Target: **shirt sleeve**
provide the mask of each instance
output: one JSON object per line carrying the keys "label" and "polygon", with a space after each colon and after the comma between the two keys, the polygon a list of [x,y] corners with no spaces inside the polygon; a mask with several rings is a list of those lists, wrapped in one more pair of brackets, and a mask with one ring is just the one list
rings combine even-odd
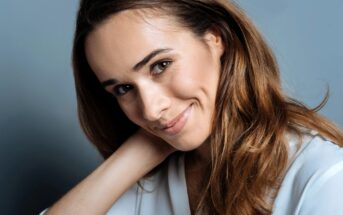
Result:
{"label": "shirt sleeve", "polygon": [[[127,191],[114,203],[106,214],[107,215],[119,215],[126,214],[124,215],[138,214],[136,213],[135,212],[135,207],[132,205],[135,205],[136,199],[136,194],[137,186],[139,186],[135,184]],[[46,208],[46,209],[39,213],[38,215],[45,215],[45,214],[49,208]]]}
{"label": "shirt sleeve", "polygon": [[298,215],[332,215],[343,214],[343,160],[333,166],[317,179],[303,200]]}

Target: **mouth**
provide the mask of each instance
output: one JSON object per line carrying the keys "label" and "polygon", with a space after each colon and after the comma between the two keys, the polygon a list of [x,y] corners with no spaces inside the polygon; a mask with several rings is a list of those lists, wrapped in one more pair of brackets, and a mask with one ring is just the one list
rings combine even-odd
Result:
{"label": "mouth", "polygon": [[181,113],[174,119],[165,126],[162,128],[162,132],[163,132],[168,135],[175,135],[179,133],[184,127],[190,115],[192,109],[192,105],[190,105]]}

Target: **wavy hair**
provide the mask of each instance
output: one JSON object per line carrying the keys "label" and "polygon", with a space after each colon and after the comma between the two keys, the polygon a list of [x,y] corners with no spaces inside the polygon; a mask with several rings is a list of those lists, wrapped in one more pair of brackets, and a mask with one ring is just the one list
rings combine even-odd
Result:
{"label": "wavy hair", "polygon": [[210,139],[211,143],[211,160],[210,171],[196,211],[211,214],[230,214],[234,215],[271,214],[274,199],[281,182],[288,160],[288,144],[285,139],[286,132],[293,131],[300,135],[299,127],[304,127],[316,130],[324,136],[332,140],[338,145],[343,146],[343,135],[341,130],[335,125],[317,113],[327,100],[328,95],[318,107],[311,109],[284,94],[281,87],[279,71],[274,55],[254,25],[235,3],[223,0],[81,0],[77,19],[73,50],[73,65],[77,96],[79,117],[82,128],[89,139],[97,148],[106,160],[124,141],[138,129],[125,115],[121,110],[115,99],[109,94],[105,92],[88,64],[85,54],[84,47],[85,39],[92,30],[112,15],[124,10],[147,8],[159,10],[175,18],[179,24],[186,27],[198,36],[203,36],[209,29],[216,29],[221,35],[225,50],[221,58],[221,70]]}

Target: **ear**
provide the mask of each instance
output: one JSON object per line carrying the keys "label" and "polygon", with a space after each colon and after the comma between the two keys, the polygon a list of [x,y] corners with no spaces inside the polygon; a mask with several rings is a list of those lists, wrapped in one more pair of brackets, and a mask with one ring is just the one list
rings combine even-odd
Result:
{"label": "ear", "polygon": [[212,29],[207,31],[204,36],[204,40],[206,44],[210,50],[213,56],[218,58],[220,59],[224,52],[224,46],[220,32],[216,29],[214,28]]}

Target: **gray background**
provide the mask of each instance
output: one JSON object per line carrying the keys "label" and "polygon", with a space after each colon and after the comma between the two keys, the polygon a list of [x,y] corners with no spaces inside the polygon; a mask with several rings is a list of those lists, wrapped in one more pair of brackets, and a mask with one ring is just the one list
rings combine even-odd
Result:
{"label": "gray background", "polygon": [[[0,208],[1,214],[35,214],[51,204],[86,176],[101,163],[102,159],[96,150],[86,139],[79,127],[76,110],[76,104],[70,58],[74,24],[78,1],[74,0],[33,0],[29,1],[19,0],[1,0],[0,7],[0,147]],[[329,85],[331,92],[330,100],[321,113],[333,120],[342,127],[343,123],[342,75],[343,45],[341,38],[343,38],[342,19],[343,1],[335,0],[322,1],[316,0],[252,0],[239,0],[239,4],[246,10],[263,33],[276,54],[281,67],[284,89],[291,95],[302,100],[311,107],[319,103],[325,94],[326,86]]]}

